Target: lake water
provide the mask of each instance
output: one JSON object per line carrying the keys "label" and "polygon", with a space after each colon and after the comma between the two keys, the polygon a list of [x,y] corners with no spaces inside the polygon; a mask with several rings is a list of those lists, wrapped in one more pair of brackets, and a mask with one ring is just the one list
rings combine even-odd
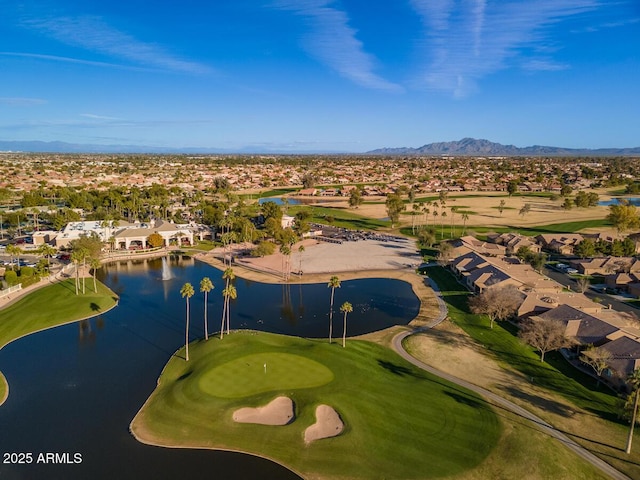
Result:
{"label": "lake water", "polygon": [[[295,198],[287,197],[288,205],[312,205],[322,203],[339,202],[345,200],[340,198],[323,197],[319,198]],[[269,197],[267,198],[260,198],[258,202],[260,204],[267,202],[273,202],[279,205],[284,205],[283,197]]]}
{"label": "lake water", "polygon": [[[179,293],[180,287],[189,280],[197,293],[191,300],[191,337],[195,339],[203,336],[202,323],[203,299],[198,287],[202,277],[209,275],[216,287],[210,294],[209,313],[211,331],[219,329],[223,283],[220,272],[210,266],[191,260],[172,259],[171,264],[172,280],[162,281],[162,264],[160,260],[108,265],[101,272],[102,280],[120,296],[120,306],[100,317],[35,334],[14,342],[0,350],[0,369],[7,377],[10,387],[9,399],[0,409],[0,453],[22,452],[34,454],[34,465],[0,464],[0,478],[12,480],[65,479],[158,479],[186,477],[192,479],[298,479],[297,475],[272,462],[252,456],[228,452],[159,448],[140,444],[130,434],[127,426],[154,388],[162,367],[183,342],[185,304]],[[325,285],[267,285],[236,279],[238,300],[231,305],[231,328],[249,328],[309,337],[326,337],[328,332],[328,311],[330,291]],[[370,279],[345,281],[335,293],[334,333],[341,331],[340,304],[351,301],[355,309],[349,316],[349,336],[409,322],[418,312],[419,302],[407,283],[393,280]],[[82,456],[82,462],[75,464],[35,464],[38,454],[47,452]]]}
{"label": "lake water", "polygon": [[640,198],[623,197],[619,197],[617,198],[613,198],[609,200],[597,202],[599,206],[608,206],[618,204],[622,201],[620,200],[626,200],[630,202],[630,204],[637,206],[640,206]]}

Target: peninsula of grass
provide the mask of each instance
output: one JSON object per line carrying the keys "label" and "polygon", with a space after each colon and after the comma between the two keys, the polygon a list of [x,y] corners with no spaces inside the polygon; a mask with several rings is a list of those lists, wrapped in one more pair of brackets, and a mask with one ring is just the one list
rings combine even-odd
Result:
{"label": "peninsula of grass", "polygon": [[[17,339],[35,332],[98,315],[112,309],[117,303],[117,296],[103,284],[97,282],[97,293],[93,291],[93,280],[87,280],[85,294],[75,295],[74,280],[70,279],[38,289],[11,305],[0,311],[0,348]],[[3,389],[7,389],[6,383],[0,373],[0,399],[3,399]]]}
{"label": "peninsula of grass", "polygon": [[[451,273],[441,267],[428,267],[423,270],[438,284],[448,308],[449,318],[466,332],[475,341],[484,346],[486,352],[500,363],[505,369],[518,372],[538,388],[544,389],[551,395],[562,399],[572,405],[572,415],[582,415],[595,423],[597,428],[590,422],[591,430],[565,430],[574,440],[601,457],[616,468],[633,478],[640,478],[640,448],[634,448],[630,456],[623,453],[629,426],[620,417],[622,407],[620,399],[615,392],[599,385],[593,378],[570,366],[558,352],[551,352],[545,358],[545,363],[541,362],[538,353],[518,339],[516,328],[510,324],[498,322],[492,330],[489,326],[489,320],[484,316],[471,314],[468,308],[467,299],[470,294],[466,288],[459,284]],[[551,411],[536,412],[552,424],[562,421],[562,415],[554,417]],[[521,400],[526,405],[526,398]]]}
{"label": "peninsula of grass", "polygon": [[[390,350],[370,342],[349,340],[345,349],[338,343],[241,330],[221,339],[215,338],[190,344],[190,362],[185,362],[183,349],[171,359],[162,373],[156,389],[132,422],[131,431],[140,441],[154,445],[233,450],[265,457],[285,466],[306,478],[365,479],[388,478],[403,479],[457,476],[482,464],[500,439],[502,426],[495,412],[478,396],[418,369]],[[283,427],[234,423],[232,415],[238,408],[264,406],[278,396],[287,396],[294,401],[296,419]],[[304,430],[315,423],[315,408],[321,404],[329,405],[337,411],[346,426],[341,435],[304,444]]]}

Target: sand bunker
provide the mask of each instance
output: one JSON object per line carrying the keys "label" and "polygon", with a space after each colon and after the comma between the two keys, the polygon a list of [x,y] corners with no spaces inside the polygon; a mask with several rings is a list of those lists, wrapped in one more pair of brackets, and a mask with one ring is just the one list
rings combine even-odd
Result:
{"label": "sand bunker", "polygon": [[233,421],[240,423],[248,423],[277,426],[281,425],[285,425],[291,422],[294,417],[293,402],[289,397],[282,396],[276,398],[268,404],[262,407],[252,408],[247,407],[236,410],[233,415]]}
{"label": "sand bunker", "polygon": [[336,411],[332,407],[325,405],[319,405],[316,410],[316,423],[312,425],[305,430],[304,437],[305,443],[308,444],[316,440],[338,436],[343,432],[344,425]]}

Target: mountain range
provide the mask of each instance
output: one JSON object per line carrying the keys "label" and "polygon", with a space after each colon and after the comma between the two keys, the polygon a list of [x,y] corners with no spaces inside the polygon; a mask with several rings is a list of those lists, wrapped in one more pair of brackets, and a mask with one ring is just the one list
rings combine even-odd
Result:
{"label": "mountain range", "polygon": [[[505,145],[482,139],[464,138],[458,141],[430,143],[417,148],[406,147],[394,148],[383,148],[365,152],[372,155],[400,155],[469,156],[633,156],[640,155],[640,147],[628,148],[577,149],[536,145],[527,147],[517,147],[513,145]],[[117,145],[77,144],[56,141],[52,142],[34,141],[0,141],[0,152],[67,153],[93,153],[130,154],[134,153],[149,154],[270,154],[284,153],[291,154],[337,154],[346,152],[312,151],[283,151],[257,146],[253,146],[235,150],[219,148],[200,148],[196,147],[184,148],[159,147],[136,145]]]}
{"label": "mountain range", "polygon": [[96,144],[80,144],[57,141],[46,142],[44,141],[4,141],[0,140],[0,152],[48,153],[75,153],[98,154],[189,154],[212,154],[269,153],[265,148],[259,148],[249,147],[238,150],[234,150],[219,148],[203,148],[194,147],[178,148],[137,145],[126,145],[112,144],[108,145]]}
{"label": "mountain range", "polygon": [[418,148],[403,147],[399,148],[381,148],[365,153],[376,155],[427,155],[450,156],[619,156],[640,155],[640,147],[630,148],[577,149],[536,145],[527,147],[517,147],[513,145],[505,145],[482,139],[464,138],[458,141],[430,143]]}

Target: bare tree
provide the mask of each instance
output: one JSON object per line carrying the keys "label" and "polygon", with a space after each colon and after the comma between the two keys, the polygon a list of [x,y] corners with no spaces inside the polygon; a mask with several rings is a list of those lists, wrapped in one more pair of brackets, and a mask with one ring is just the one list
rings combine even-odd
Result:
{"label": "bare tree", "polygon": [[588,277],[584,276],[582,276],[576,280],[577,290],[581,293],[585,293],[588,289],[590,285],[590,281]]}
{"label": "bare tree", "polygon": [[531,204],[527,203],[525,203],[525,205],[520,209],[519,214],[523,217],[530,212],[531,208]]}
{"label": "bare tree", "polygon": [[584,350],[579,359],[584,363],[592,367],[598,376],[598,386],[600,383],[600,378],[605,369],[609,367],[610,360],[612,359],[612,354],[607,350],[601,347],[596,347],[592,345]]}
{"label": "bare tree", "polygon": [[492,329],[496,319],[501,321],[507,319],[515,314],[523,299],[523,295],[514,285],[500,286],[493,285],[487,288],[481,293],[469,299],[469,307],[473,314],[486,315],[490,318],[490,325]]}
{"label": "bare tree", "polygon": [[540,354],[540,361],[544,363],[544,357],[547,352],[554,351],[572,345],[572,340],[568,338],[565,334],[566,329],[564,324],[557,320],[544,320],[531,318],[522,324],[518,335],[523,341],[536,349]]}
{"label": "bare tree", "polygon": [[[449,242],[443,241],[439,243],[438,250],[437,261],[442,267],[447,266],[449,262],[452,258],[453,251],[453,247]],[[435,233],[435,228],[434,231]]]}

